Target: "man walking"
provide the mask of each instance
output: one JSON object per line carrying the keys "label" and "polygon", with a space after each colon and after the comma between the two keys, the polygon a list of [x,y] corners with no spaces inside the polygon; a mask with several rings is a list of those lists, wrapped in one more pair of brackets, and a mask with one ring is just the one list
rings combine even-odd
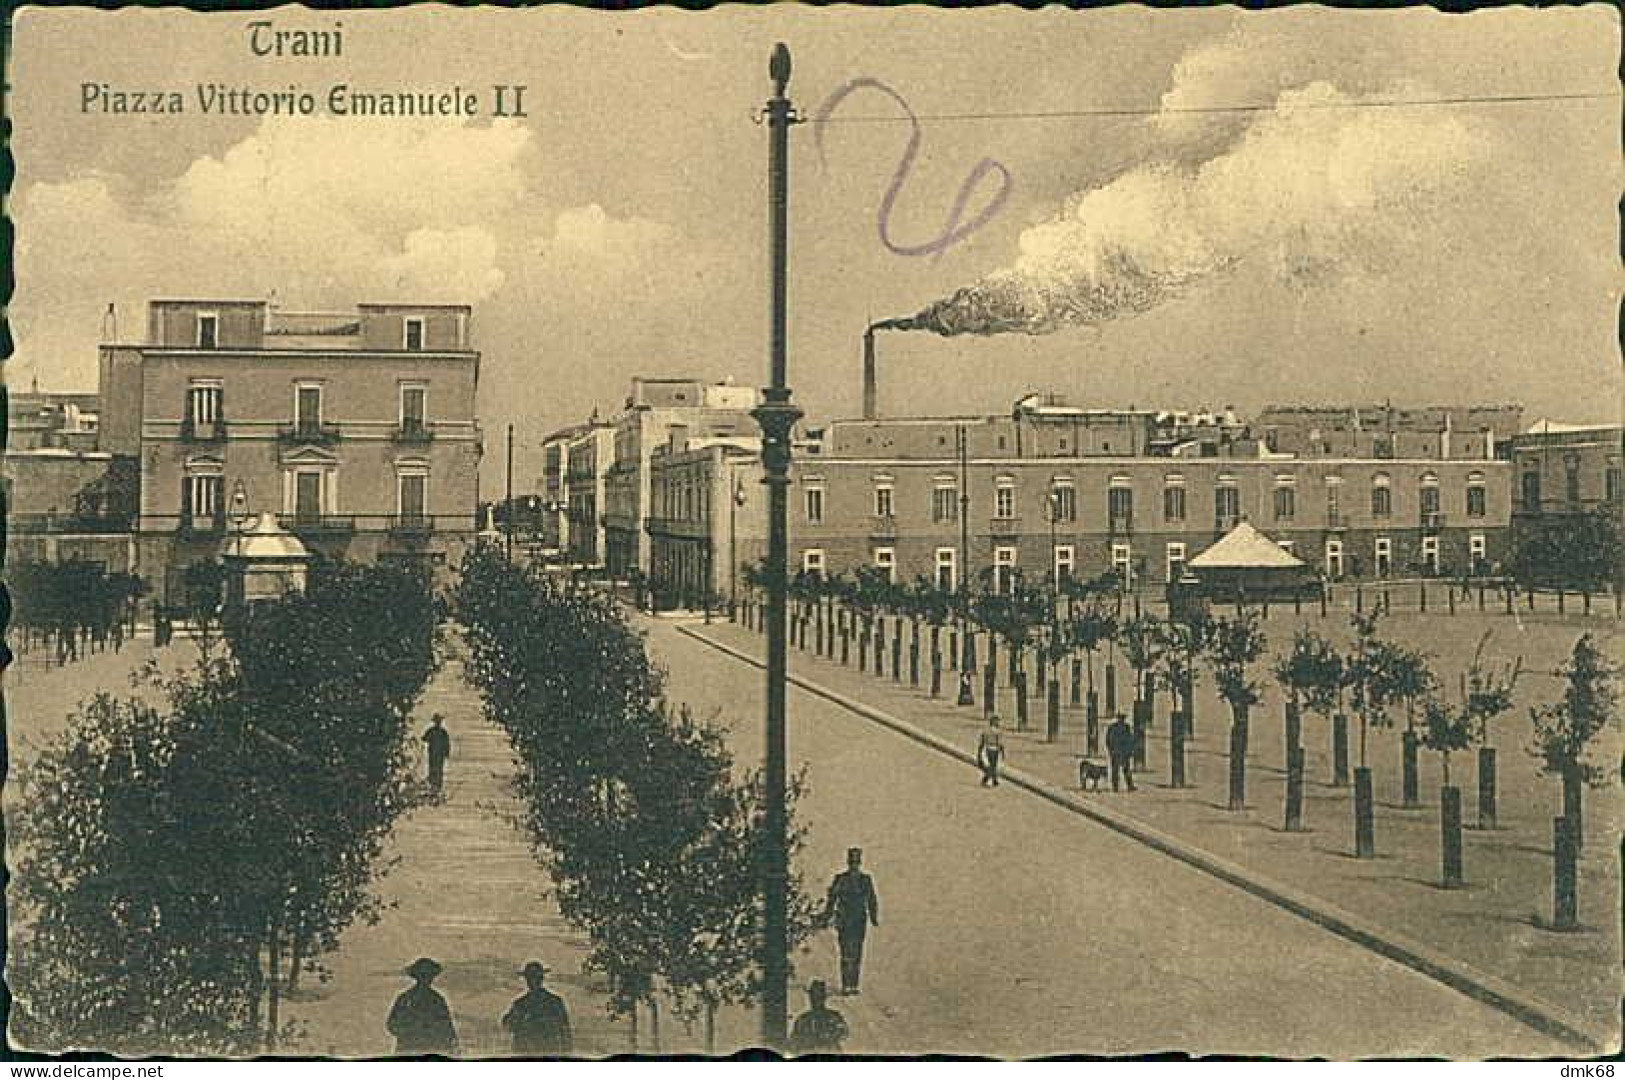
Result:
{"label": "man walking", "polygon": [[502,1021],[503,1028],[512,1034],[512,1051],[516,1056],[535,1057],[567,1057],[572,1051],[572,1038],[567,1009],[562,999],[543,988],[547,969],[539,962],[533,961],[526,964],[522,972],[529,991],[514,1001]]}
{"label": "man walking", "polygon": [[829,888],[824,916],[826,922],[833,921],[837,930],[843,995],[858,994],[863,948],[868,925],[878,926],[878,902],[872,878],[861,870],[862,849],[854,847],[848,849],[846,870],[836,875]]}
{"label": "man walking", "polygon": [[977,760],[982,770],[981,786],[999,786],[998,768],[1003,755],[1002,738],[999,719],[995,716],[990,718],[988,725],[980,735],[977,748]]}
{"label": "man walking", "polygon": [[816,1054],[837,1054],[841,1052],[841,1045],[848,1034],[848,1027],[840,1013],[827,1007],[827,984],[822,980],[812,980],[807,989],[810,1007],[795,1020],[789,1042],[789,1051],[792,1056],[802,1056]]}
{"label": "man walking", "polygon": [[1134,732],[1122,713],[1118,713],[1105,734],[1110,767],[1111,788],[1115,792],[1120,791],[1120,779],[1125,782],[1128,792],[1136,791],[1133,776],[1134,753],[1136,741]]}
{"label": "man walking", "polygon": [[433,717],[431,727],[426,730],[422,737],[427,749],[428,773],[428,783],[431,790],[438,795],[443,789],[445,763],[451,752],[451,744],[449,733],[444,729],[442,717],[438,713]]}
{"label": "man walking", "polygon": [[432,988],[432,981],[442,972],[442,966],[425,956],[417,960],[404,972],[414,980],[414,985],[397,998],[386,1021],[386,1030],[396,1038],[395,1056],[437,1055],[451,1057],[456,1054],[458,1042],[448,1005],[443,996]]}

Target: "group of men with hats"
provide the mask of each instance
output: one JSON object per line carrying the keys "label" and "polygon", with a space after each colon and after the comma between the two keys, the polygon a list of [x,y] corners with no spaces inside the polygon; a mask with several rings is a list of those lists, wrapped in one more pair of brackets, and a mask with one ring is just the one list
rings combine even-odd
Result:
{"label": "group of men with hats", "polygon": [[[431,985],[442,972],[442,965],[424,956],[405,969],[404,973],[414,980],[414,985],[397,997],[386,1022],[386,1030],[396,1038],[396,1056],[455,1056],[458,1051],[458,1039],[446,998]],[[529,989],[513,1002],[501,1023],[511,1036],[513,1054],[527,1057],[558,1057],[572,1054],[572,1038],[567,1008],[562,1000],[544,987],[547,970],[541,962],[527,962],[521,973]]]}

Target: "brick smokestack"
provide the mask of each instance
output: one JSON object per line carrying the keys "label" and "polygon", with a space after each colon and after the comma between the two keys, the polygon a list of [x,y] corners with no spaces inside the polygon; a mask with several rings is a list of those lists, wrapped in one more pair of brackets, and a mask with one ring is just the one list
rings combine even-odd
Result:
{"label": "brick smokestack", "polygon": [[862,412],[863,419],[872,420],[877,418],[876,384],[875,329],[873,325],[865,330],[863,337]]}

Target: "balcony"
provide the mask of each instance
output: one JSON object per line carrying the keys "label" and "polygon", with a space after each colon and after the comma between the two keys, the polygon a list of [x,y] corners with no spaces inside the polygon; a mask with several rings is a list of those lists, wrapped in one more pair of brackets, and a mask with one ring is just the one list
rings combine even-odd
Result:
{"label": "balcony", "polygon": [[1216,513],[1214,520],[1214,529],[1216,533],[1221,534],[1227,533],[1236,527],[1240,519],[1239,514],[1227,513]]}
{"label": "balcony", "polygon": [[224,442],[227,437],[225,420],[219,418],[205,421],[197,421],[189,417],[182,420],[179,439],[186,443],[204,444]]}
{"label": "balcony", "polygon": [[429,426],[423,420],[409,420],[398,425],[393,434],[393,441],[399,444],[410,445],[424,445],[432,442],[434,435]]}
{"label": "balcony", "polygon": [[198,513],[181,513],[176,532],[183,537],[209,537],[223,534],[226,526],[224,510],[208,514]]}
{"label": "balcony", "polygon": [[1423,511],[1420,516],[1420,524],[1423,531],[1427,533],[1436,533],[1442,530],[1445,524],[1445,514],[1441,511]]}
{"label": "balcony", "polygon": [[355,522],[352,516],[303,513],[296,513],[290,514],[281,514],[278,519],[282,527],[298,535],[328,535],[353,533],[355,529]]}
{"label": "balcony", "polygon": [[1347,516],[1335,509],[1329,509],[1326,513],[1326,529],[1334,531],[1342,531],[1348,528]]}
{"label": "balcony", "polygon": [[433,519],[427,514],[418,513],[397,515],[390,518],[389,531],[393,537],[410,539],[427,537],[433,533]]}
{"label": "balcony", "polygon": [[106,514],[70,514],[33,512],[12,514],[6,520],[12,534],[112,534],[134,531],[134,521],[132,515]]}
{"label": "balcony", "polygon": [[992,537],[1011,537],[1019,535],[1021,530],[1021,519],[1014,517],[994,517],[989,524],[989,532]]}
{"label": "balcony", "polygon": [[300,422],[279,428],[278,435],[279,441],[286,444],[330,446],[340,441],[338,426],[311,422]]}
{"label": "balcony", "polygon": [[1108,531],[1110,536],[1128,536],[1133,534],[1133,515],[1111,515],[1108,520]]}
{"label": "balcony", "polygon": [[894,515],[872,517],[869,522],[868,535],[871,540],[895,540],[897,536],[897,524]]}

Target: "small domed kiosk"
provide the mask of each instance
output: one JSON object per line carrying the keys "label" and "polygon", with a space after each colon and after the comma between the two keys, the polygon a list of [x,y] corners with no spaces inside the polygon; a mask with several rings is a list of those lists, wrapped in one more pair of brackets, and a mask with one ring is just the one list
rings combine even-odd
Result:
{"label": "small domed kiosk", "polygon": [[263,513],[246,521],[241,529],[230,534],[222,546],[221,557],[226,573],[227,605],[240,606],[262,600],[279,600],[291,593],[304,591],[312,556],[305,545],[294,535],[281,528],[273,514]]}

